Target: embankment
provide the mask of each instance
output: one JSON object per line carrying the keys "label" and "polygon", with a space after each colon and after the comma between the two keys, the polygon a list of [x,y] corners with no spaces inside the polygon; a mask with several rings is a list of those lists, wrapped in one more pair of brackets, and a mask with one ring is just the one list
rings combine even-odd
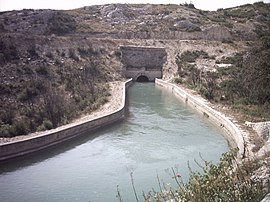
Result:
{"label": "embankment", "polygon": [[9,159],[27,154],[41,150],[57,144],[59,144],[78,136],[82,135],[83,133],[93,131],[97,129],[120,120],[124,118],[125,109],[126,105],[125,106],[126,94],[126,90],[131,83],[133,79],[130,79],[123,84],[122,91],[123,95],[122,97],[121,106],[116,110],[110,113],[105,114],[98,117],[66,125],[65,127],[62,127],[51,130],[45,132],[40,135],[34,136],[20,140],[4,143],[0,145],[0,161]]}
{"label": "embankment", "polygon": [[228,118],[223,114],[215,110],[210,107],[201,99],[199,99],[188,93],[175,84],[169,83],[160,79],[156,79],[155,81],[156,85],[158,85],[168,89],[172,91],[173,95],[174,94],[188,105],[194,108],[200,113],[207,118],[212,122],[223,129],[226,133],[228,136],[228,140],[232,139],[235,143],[239,150],[239,154],[241,158],[245,156],[245,146],[244,139],[238,127]]}

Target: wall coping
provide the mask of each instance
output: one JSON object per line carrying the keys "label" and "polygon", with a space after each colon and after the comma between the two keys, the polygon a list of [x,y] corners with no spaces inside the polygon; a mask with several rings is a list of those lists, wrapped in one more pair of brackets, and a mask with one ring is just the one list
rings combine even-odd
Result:
{"label": "wall coping", "polygon": [[245,158],[245,143],[243,135],[241,131],[230,119],[220,112],[208,106],[207,102],[192,95],[180,87],[175,84],[170,83],[161,79],[156,78],[155,83],[160,86],[168,88],[172,90],[172,93],[174,93],[180,96],[182,100],[195,109],[199,112],[200,112],[208,118],[213,120],[213,123],[222,128],[226,132],[227,138],[227,139],[231,139],[232,138],[234,142],[237,146],[239,150],[239,154],[241,158]]}

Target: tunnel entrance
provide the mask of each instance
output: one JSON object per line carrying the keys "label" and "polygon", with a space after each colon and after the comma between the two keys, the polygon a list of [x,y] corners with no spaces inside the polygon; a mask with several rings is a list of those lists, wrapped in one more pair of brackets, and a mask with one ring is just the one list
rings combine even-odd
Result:
{"label": "tunnel entrance", "polygon": [[123,74],[127,78],[131,78],[134,80],[141,82],[149,82],[147,81],[154,82],[156,78],[162,78],[163,74],[163,65],[166,63],[167,59],[167,54],[165,48],[157,47],[150,47],[126,46],[122,46],[120,47],[121,53],[121,61],[123,65]]}
{"label": "tunnel entrance", "polygon": [[139,76],[136,81],[139,82],[149,82],[149,78],[145,76],[141,75],[143,76]]}

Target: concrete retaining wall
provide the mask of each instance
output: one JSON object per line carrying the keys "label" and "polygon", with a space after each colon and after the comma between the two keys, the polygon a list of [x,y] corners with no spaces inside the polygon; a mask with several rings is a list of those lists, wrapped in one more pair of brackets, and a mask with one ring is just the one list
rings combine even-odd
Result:
{"label": "concrete retaining wall", "polygon": [[123,64],[123,74],[128,78],[132,78],[136,81],[139,76],[146,76],[149,80],[150,81],[154,81],[156,77],[157,78],[162,78],[162,74],[163,64],[166,63],[167,59],[167,54],[165,48],[150,47],[130,46],[122,46],[120,47],[121,53],[121,60]]}
{"label": "concrete retaining wall", "polygon": [[81,123],[71,124],[67,125],[64,129],[59,130],[55,129],[44,134],[26,139],[16,141],[7,143],[0,145],[0,161],[5,160],[38,151],[42,149],[50,147],[50,146],[58,144],[83,134],[85,132],[93,130],[120,120],[124,117],[125,110],[126,88],[132,83],[132,78],[123,84],[123,96],[122,100],[121,107],[112,113],[89,120],[87,120]]}
{"label": "concrete retaining wall", "polygon": [[123,63],[127,70],[130,68],[139,68],[144,67],[148,70],[162,70],[163,64],[166,63],[167,58],[167,54],[165,48],[152,47],[146,46],[120,46],[122,63]]}
{"label": "concrete retaining wall", "polygon": [[212,122],[219,126],[225,131],[228,136],[229,141],[231,138],[235,143],[239,150],[239,154],[241,158],[243,158],[245,154],[245,148],[244,139],[239,129],[230,119],[226,117],[221,113],[213,109],[206,104],[203,100],[196,98],[188,93],[187,92],[176,85],[167,82],[159,79],[155,80],[156,85],[158,85],[166,88],[170,90],[179,98],[184,102],[185,102],[190,106],[194,108],[200,113],[206,117]]}

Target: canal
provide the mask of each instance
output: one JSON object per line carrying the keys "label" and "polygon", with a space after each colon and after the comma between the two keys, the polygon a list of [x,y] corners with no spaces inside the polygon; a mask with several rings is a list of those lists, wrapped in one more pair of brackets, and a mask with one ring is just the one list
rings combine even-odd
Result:
{"label": "canal", "polygon": [[171,167],[186,181],[189,175],[188,161],[193,170],[199,169],[193,159],[200,161],[200,154],[204,159],[217,163],[221,154],[229,150],[228,144],[221,131],[183,103],[166,90],[156,86],[152,83],[135,83],[128,91],[128,108],[126,117],[124,121],[89,134],[60,146],[46,150],[40,153],[11,161],[0,165],[0,202],[56,202],[61,201],[72,202],[77,201],[84,202],[104,202],[119,201],[116,197],[118,184],[124,202],[135,200],[129,173],[133,172],[134,184],[138,195],[142,200],[142,191],[148,192],[153,188],[158,191],[157,173],[163,184],[174,186],[174,181]]}

